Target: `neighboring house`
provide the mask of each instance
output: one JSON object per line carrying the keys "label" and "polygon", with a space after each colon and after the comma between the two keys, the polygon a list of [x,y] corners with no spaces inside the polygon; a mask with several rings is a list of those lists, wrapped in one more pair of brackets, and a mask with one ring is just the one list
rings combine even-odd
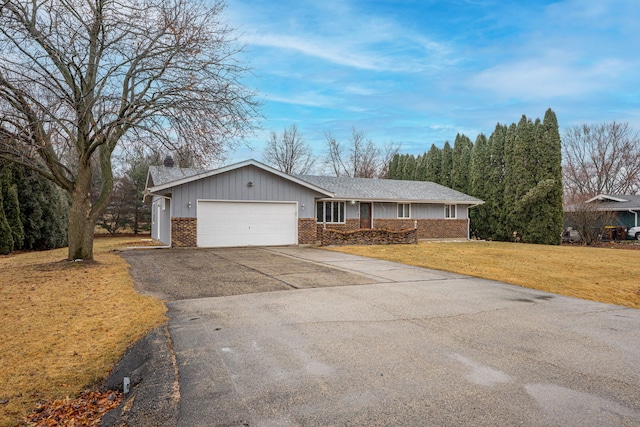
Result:
{"label": "neighboring house", "polygon": [[613,212],[611,223],[604,225],[611,226],[623,226],[628,229],[639,226],[638,217],[640,213],[640,195],[613,195],[601,194],[584,202],[590,204],[597,203],[597,210],[607,212]]}
{"label": "neighboring house", "polygon": [[214,170],[205,171],[164,166],[153,166],[149,169],[144,200],[152,203],[152,238],[175,247],[268,246],[273,245],[312,244],[322,241],[323,234],[329,230],[348,231],[361,229],[382,230],[414,230],[418,239],[469,238],[468,208],[484,202],[478,199],[431,182],[296,175],[288,175],[254,160],[249,160]]}

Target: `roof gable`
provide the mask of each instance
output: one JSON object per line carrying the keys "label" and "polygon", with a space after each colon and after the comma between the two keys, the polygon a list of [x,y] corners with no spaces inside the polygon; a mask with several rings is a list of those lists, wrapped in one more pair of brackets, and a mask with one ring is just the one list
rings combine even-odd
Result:
{"label": "roof gable", "polygon": [[[253,166],[315,191],[329,197],[333,197],[333,194],[325,189],[290,175],[284,173],[252,159],[213,170],[203,170],[157,166],[150,167],[149,174],[152,178],[147,180],[147,187],[144,193],[148,194],[185,184],[198,180],[203,179],[248,166]],[[153,186],[148,185],[151,182]]]}
{"label": "roof gable", "polygon": [[253,166],[315,191],[327,197],[349,200],[444,203],[451,203],[477,205],[485,203],[481,200],[441,185],[432,182],[342,177],[334,177],[307,175],[289,175],[252,159],[213,170],[205,170],[159,166],[151,166],[148,173],[145,199],[151,194],[234,170],[249,166]]}
{"label": "roof gable", "polygon": [[589,203],[598,202],[598,210],[614,210],[618,211],[635,210],[640,210],[640,195],[632,195],[626,194],[618,195],[600,194],[586,201],[585,203]]}

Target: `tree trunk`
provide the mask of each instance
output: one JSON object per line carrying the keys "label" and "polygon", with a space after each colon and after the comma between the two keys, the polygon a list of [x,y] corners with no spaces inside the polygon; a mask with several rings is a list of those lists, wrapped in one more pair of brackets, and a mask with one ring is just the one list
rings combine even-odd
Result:
{"label": "tree trunk", "polygon": [[[69,213],[68,232],[68,243],[69,247],[68,256],[69,260],[81,259],[86,260],[93,260],[93,243],[95,223],[91,217],[91,199],[88,187],[84,192],[78,188],[71,195],[72,201]],[[84,184],[79,187],[85,187]]]}

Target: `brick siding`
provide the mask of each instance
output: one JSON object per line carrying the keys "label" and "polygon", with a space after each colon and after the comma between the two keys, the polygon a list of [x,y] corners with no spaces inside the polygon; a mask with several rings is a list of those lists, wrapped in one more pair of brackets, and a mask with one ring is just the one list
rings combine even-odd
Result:
{"label": "brick siding", "polygon": [[418,221],[418,239],[468,239],[468,223],[466,219],[462,219],[458,220],[454,219],[423,219]]}
{"label": "brick siding", "polygon": [[[359,229],[359,219],[347,219],[345,224],[327,224],[326,229],[313,218],[299,218],[298,223],[298,244],[314,244],[320,242],[324,245],[357,244],[413,243],[414,236],[418,239],[436,239],[449,238],[464,239],[468,238],[467,220],[435,219],[373,219],[374,229]],[[171,218],[171,238],[173,247],[197,247],[197,218]],[[393,232],[403,232],[395,236]],[[413,228],[417,222],[417,231]],[[352,243],[345,243],[348,239]],[[406,233],[411,230],[414,233]]]}
{"label": "brick siding", "polygon": [[172,247],[197,247],[197,218],[172,218],[171,223],[171,233]]}
{"label": "brick siding", "polygon": [[298,218],[298,244],[314,244],[319,241],[317,227],[316,218]]}

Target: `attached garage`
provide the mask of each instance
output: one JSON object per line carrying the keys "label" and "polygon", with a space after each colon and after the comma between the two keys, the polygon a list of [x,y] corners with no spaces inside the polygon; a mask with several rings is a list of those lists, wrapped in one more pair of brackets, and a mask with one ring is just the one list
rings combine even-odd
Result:
{"label": "attached garage", "polygon": [[298,243],[298,209],[297,202],[267,202],[245,201],[215,201],[199,200],[197,204],[197,247],[263,246],[293,245]]}

